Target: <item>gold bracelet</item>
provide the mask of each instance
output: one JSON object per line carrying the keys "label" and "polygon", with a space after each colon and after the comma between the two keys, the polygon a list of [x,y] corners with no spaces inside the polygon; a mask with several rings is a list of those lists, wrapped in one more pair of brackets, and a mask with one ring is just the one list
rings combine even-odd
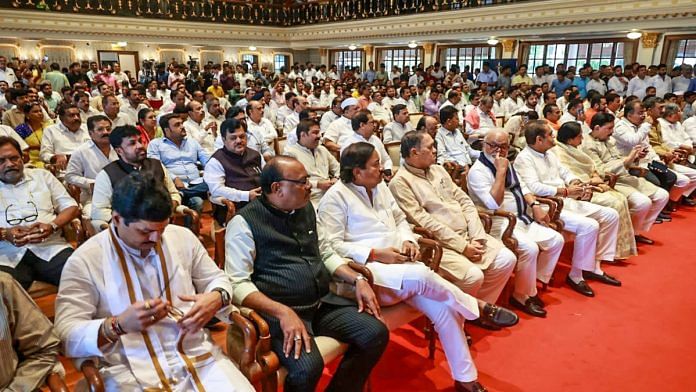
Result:
{"label": "gold bracelet", "polygon": [[105,319],[101,326],[100,331],[100,332],[105,339],[109,344],[111,344],[115,343],[116,339],[115,339],[112,334],[111,337],[108,330],[109,330],[108,324],[109,325],[110,324],[109,319],[108,317],[107,319]]}

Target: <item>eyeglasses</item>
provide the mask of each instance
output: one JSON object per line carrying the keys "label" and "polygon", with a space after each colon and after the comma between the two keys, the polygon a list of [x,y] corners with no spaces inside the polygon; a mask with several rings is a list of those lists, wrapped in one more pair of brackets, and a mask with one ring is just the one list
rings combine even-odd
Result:
{"label": "eyeglasses", "polygon": [[38,210],[34,202],[30,200],[26,202],[34,208],[34,213],[30,215],[24,217],[11,219],[8,218],[8,212],[14,204],[9,204],[5,210],[5,214],[6,220],[9,225],[14,226],[21,224],[22,222],[29,223],[36,221],[38,218]]}
{"label": "eyeglasses", "polygon": [[298,180],[292,179],[280,179],[279,182],[282,181],[286,181],[301,185],[307,185],[309,182],[309,176],[307,176],[302,179]]}
{"label": "eyeglasses", "polygon": [[502,145],[497,144],[488,142],[483,142],[491,148],[494,149],[506,150],[509,149],[509,145],[506,144]]}
{"label": "eyeglasses", "polygon": [[[184,312],[170,303],[168,309],[168,317],[169,317],[178,322],[185,314]],[[169,287],[170,284],[178,269],[178,265],[177,264],[172,274],[168,280],[162,288],[158,298],[163,299],[164,294]]]}

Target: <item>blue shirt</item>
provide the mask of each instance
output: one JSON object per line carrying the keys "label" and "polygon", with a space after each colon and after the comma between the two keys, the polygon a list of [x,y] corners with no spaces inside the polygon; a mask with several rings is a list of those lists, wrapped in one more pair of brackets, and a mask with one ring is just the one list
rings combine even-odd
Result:
{"label": "blue shirt", "polygon": [[587,93],[586,87],[588,80],[579,76],[576,76],[573,81],[572,85],[577,87],[581,99],[583,99],[586,97]]}
{"label": "blue shirt", "polygon": [[692,78],[694,79],[691,79],[689,86],[687,90],[687,91],[692,92],[696,91],[696,78]]}
{"label": "blue shirt", "polygon": [[166,137],[153,139],[148,146],[147,157],[159,159],[169,172],[172,179],[178,178],[187,185],[192,184],[198,184],[203,181],[197,165],[199,161],[203,167],[207,163],[210,157],[196,140],[189,138],[184,138],[180,147]]}
{"label": "blue shirt", "polygon": [[369,69],[363,74],[364,78],[365,79],[366,79],[371,83],[375,80],[376,76],[376,72],[373,70],[369,70]]}
{"label": "blue shirt", "polygon": [[572,83],[569,79],[565,78],[561,81],[558,79],[554,79],[552,82],[551,87],[556,93],[558,97],[564,96],[563,95],[563,91],[567,88],[571,87]]}

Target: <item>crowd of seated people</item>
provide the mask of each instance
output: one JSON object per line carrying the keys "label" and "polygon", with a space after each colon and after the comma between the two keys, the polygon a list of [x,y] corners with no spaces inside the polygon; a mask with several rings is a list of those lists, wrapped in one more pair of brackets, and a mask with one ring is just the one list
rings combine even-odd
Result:
{"label": "crowd of seated people", "polygon": [[[0,113],[0,292],[0,331],[5,332],[4,320],[21,320],[1,340],[15,355],[0,365],[0,388],[34,390],[50,375],[63,374],[56,349],[75,361],[96,357],[106,390],[252,390],[253,386],[213,342],[205,326],[213,319],[224,321],[241,306],[257,311],[270,328],[270,347],[286,370],[285,391],[315,390],[325,364],[315,338],[325,335],[348,345],[328,389],[361,391],[390,340],[383,309],[403,303],[428,318],[439,336],[457,391],[485,391],[469,349],[464,324],[494,330],[515,326],[520,318],[510,307],[541,319],[548,314],[541,287],[550,283],[563,247],[572,239],[571,267],[564,279],[569,288],[586,297],[596,297],[592,284],[621,285],[621,277],[608,275],[602,267],[638,255],[638,247],[654,245],[649,232],[655,224],[668,224],[675,209],[696,205],[696,83],[692,66],[641,65],[591,67],[539,66],[528,74],[527,67],[474,70],[434,65],[387,69],[370,62],[365,70],[300,64],[273,72],[256,64],[160,64],[136,75],[121,71],[119,64],[73,63],[62,73],[58,64],[12,63],[0,55]],[[181,227],[168,223],[184,207],[215,220],[224,231],[224,265],[215,265],[187,218]],[[26,293],[36,280],[57,286],[55,328],[29,302]],[[90,226],[89,238],[74,249],[60,231],[76,219]],[[421,263],[423,238],[441,246],[437,267]],[[336,281],[353,287],[350,295],[334,290]]]}

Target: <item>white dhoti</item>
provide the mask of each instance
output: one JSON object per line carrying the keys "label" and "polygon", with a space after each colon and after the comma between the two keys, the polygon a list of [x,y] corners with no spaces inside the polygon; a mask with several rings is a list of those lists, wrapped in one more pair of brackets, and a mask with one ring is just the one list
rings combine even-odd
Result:
{"label": "white dhoti", "polygon": [[410,263],[408,268],[404,270],[401,289],[393,289],[381,286],[376,286],[375,291],[381,305],[386,306],[393,305],[400,302],[405,302],[426,315],[433,323],[438,334],[450,367],[453,379],[465,382],[477,380],[477,371],[469,350],[465,334],[462,326],[466,319],[472,320],[478,318],[479,314],[477,300],[471,296],[465,293],[421,263]]}
{"label": "white dhoti", "polygon": [[573,268],[588,271],[595,271],[595,261],[606,260],[614,260],[616,249],[616,244],[619,225],[619,216],[616,210],[587,202],[564,198],[564,207],[561,213],[560,217],[564,224],[564,229],[575,234],[572,264]]}
{"label": "white dhoti", "polygon": [[663,189],[655,186],[653,193],[642,192],[633,187],[616,183],[615,189],[619,192],[625,195],[628,201],[633,226],[635,233],[648,232],[669,200],[669,193]]}

